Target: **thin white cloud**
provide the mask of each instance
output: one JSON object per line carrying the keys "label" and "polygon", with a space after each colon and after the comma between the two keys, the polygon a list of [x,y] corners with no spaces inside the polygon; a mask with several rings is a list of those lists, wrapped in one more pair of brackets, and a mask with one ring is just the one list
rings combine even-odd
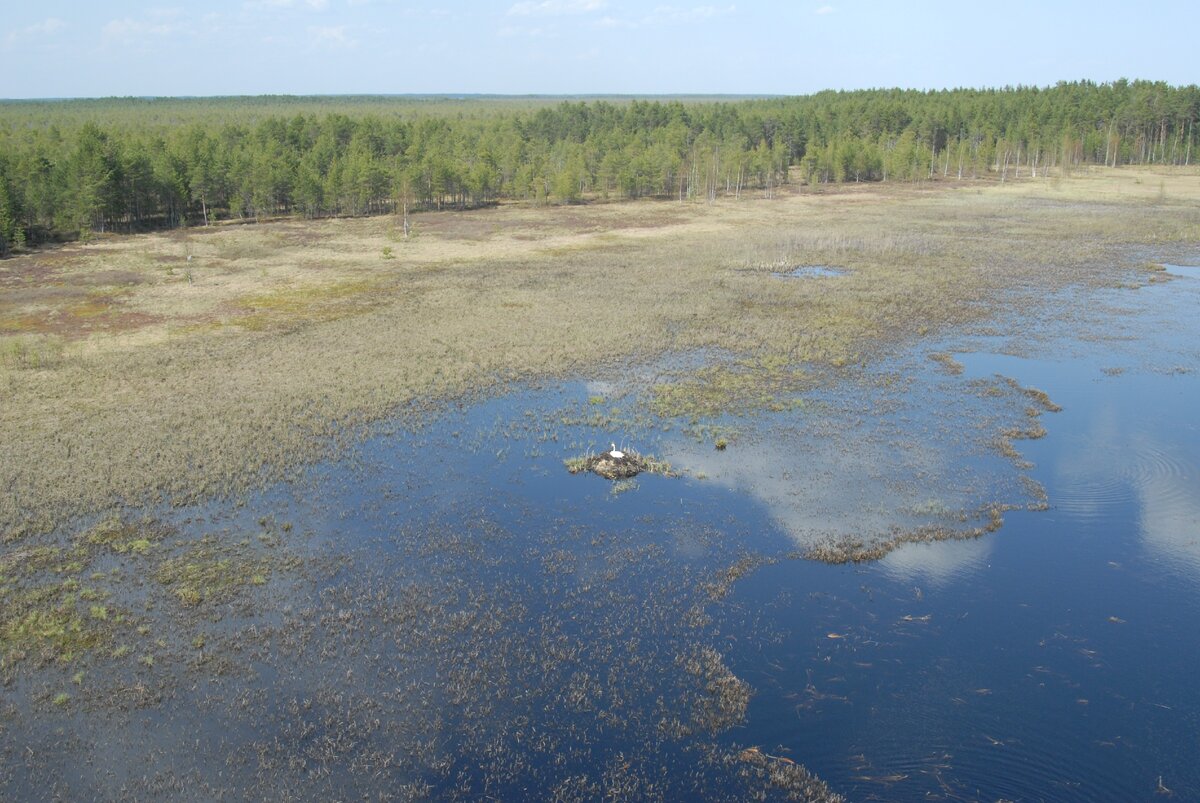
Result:
{"label": "thin white cloud", "polygon": [[835,7],[828,5],[822,5],[815,10],[815,14],[820,15],[827,15],[835,12]]}
{"label": "thin white cloud", "polygon": [[248,8],[293,8],[306,7],[318,11],[325,10],[329,4],[329,0],[252,0],[244,5]]}
{"label": "thin white cloud", "polygon": [[500,37],[509,38],[522,36],[530,38],[540,38],[554,35],[551,29],[535,26],[503,26],[496,32]]}
{"label": "thin white cloud", "polygon": [[222,14],[210,12],[206,14],[200,19],[204,30],[209,33],[219,33],[225,30],[229,27],[229,20]]}
{"label": "thin white cloud", "polygon": [[311,43],[315,46],[329,48],[354,48],[358,43],[349,35],[346,24],[336,26],[309,26],[307,30],[310,36]]}
{"label": "thin white cloud", "polygon": [[711,5],[705,5],[690,7],[663,5],[655,8],[653,13],[646,18],[653,22],[682,22],[702,20],[733,13],[737,7],[733,5],[722,7]]}
{"label": "thin white cloud", "polygon": [[510,16],[555,16],[585,14],[601,10],[607,6],[606,0],[542,0],[538,2],[531,0],[524,0],[511,6],[506,13]]}
{"label": "thin white cloud", "polygon": [[8,33],[5,38],[6,43],[12,44],[21,40],[52,35],[65,27],[66,23],[60,19],[53,16],[42,21]]}
{"label": "thin white cloud", "polygon": [[648,14],[638,18],[620,18],[606,15],[595,23],[601,28],[625,28],[629,29],[654,27],[670,24],[695,23],[735,13],[737,9],[736,5],[721,6],[711,5],[687,6],[659,5]]}
{"label": "thin white cloud", "polygon": [[105,24],[101,31],[103,37],[108,40],[119,39],[123,40],[144,37],[150,37],[167,36],[183,30],[182,24],[162,19],[148,20],[143,20],[128,17],[120,19],[114,19]]}

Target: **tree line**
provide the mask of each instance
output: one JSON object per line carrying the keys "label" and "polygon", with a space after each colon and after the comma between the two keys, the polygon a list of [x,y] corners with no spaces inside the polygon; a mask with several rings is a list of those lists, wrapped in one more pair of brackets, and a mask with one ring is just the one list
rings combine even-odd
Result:
{"label": "tree line", "polygon": [[808,96],[737,101],[490,99],[432,102],[400,98],[120,99],[0,103],[0,256],[24,245],[114,231],[139,231],[286,214],[311,217],[389,213],[424,208],[466,208],[509,198],[571,204],[589,198],[713,199],[753,190],[769,192],[790,179],[812,183],[1034,176],[1073,165],[1190,164],[1197,148],[1200,87],[1125,80],[1112,83],[1073,82],[1046,88],[830,91]]}

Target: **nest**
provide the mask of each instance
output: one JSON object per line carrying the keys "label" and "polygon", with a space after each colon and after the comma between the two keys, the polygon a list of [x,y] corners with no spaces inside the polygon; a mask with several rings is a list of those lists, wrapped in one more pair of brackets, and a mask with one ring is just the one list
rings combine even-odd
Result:
{"label": "nest", "polygon": [[568,462],[568,469],[572,474],[590,471],[611,480],[617,480],[631,478],[643,472],[652,470],[652,465],[646,459],[634,452],[620,452],[607,451],[599,454]]}

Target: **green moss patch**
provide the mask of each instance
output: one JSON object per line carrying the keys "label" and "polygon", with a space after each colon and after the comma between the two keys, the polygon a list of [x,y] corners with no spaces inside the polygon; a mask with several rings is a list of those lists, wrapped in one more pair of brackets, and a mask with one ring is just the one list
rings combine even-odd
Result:
{"label": "green moss patch", "polygon": [[273,564],[269,558],[257,556],[248,546],[241,543],[224,545],[216,537],[208,536],[186,549],[181,555],[165,560],[155,573],[158,582],[169,588],[173,596],[183,607],[192,608],[205,604],[227,600],[243,588],[266,584]]}
{"label": "green moss patch", "polygon": [[79,539],[86,545],[105,549],[119,555],[145,555],[158,543],[162,540],[166,533],[165,529],[154,527],[145,523],[139,524],[125,522],[115,517],[109,517],[83,534]]}
{"label": "green moss patch", "polygon": [[767,357],[728,364],[711,365],[698,369],[692,375],[674,382],[657,384],[652,388],[651,410],[662,418],[685,418],[691,421],[728,415],[743,415],[757,412],[790,410],[802,405],[799,394],[812,385],[809,374],[778,357]]}

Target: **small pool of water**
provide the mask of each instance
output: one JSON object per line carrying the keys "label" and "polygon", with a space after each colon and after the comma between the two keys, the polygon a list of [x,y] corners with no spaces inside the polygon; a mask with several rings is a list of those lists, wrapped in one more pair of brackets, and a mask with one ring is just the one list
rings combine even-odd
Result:
{"label": "small pool of water", "polygon": [[1200,266],[1184,265],[1164,264],[1166,272],[1171,275],[1185,278],[1200,279]]}
{"label": "small pool of water", "polygon": [[847,275],[849,271],[843,268],[823,265],[802,265],[786,271],[773,272],[772,275],[779,278],[797,278],[802,279],[811,278],[838,277]]}

